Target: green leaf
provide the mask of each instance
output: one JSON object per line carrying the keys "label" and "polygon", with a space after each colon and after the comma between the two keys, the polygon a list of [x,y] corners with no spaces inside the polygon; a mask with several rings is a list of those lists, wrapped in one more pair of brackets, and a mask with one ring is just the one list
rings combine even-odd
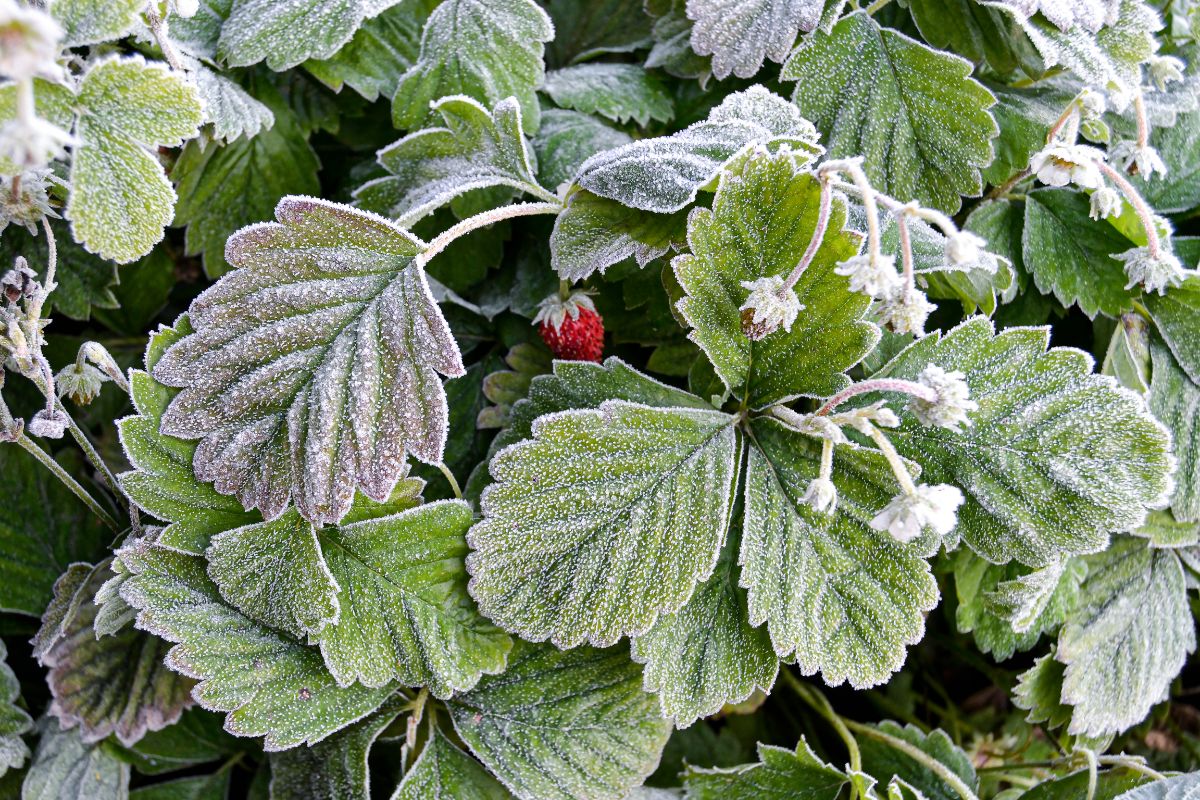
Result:
{"label": "green leaf", "polygon": [[425,685],[440,699],[475,686],[481,675],[502,672],[512,640],[480,615],[467,592],[467,576],[462,564],[467,552],[465,535],[472,522],[471,508],[463,501],[444,501],[424,505],[396,515],[321,530],[319,536],[330,569],[340,588],[341,613],[335,624],[324,629],[318,637],[327,667],[339,684],[346,685],[356,680],[367,686],[382,686],[393,680],[405,686]]}
{"label": "green leaf", "polygon": [[441,731],[435,728],[420,755],[405,774],[390,800],[505,800],[513,796],[477,762],[449,741]]}
{"label": "green leaf", "polygon": [[212,774],[178,779],[135,789],[129,795],[130,800],[227,800],[233,770],[224,769]]}
{"label": "green leaf", "polygon": [[564,209],[557,217],[550,239],[552,266],[564,280],[575,282],[585,280],[596,272],[604,273],[607,268],[632,256],[641,267],[686,241],[688,212],[683,209],[670,214],[657,214],[631,208],[613,200],[598,196],[586,190],[578,190],[570,196]]}
{"label": "green leaf", "polygon": [[[1196,325],[1200,310],[1200,282],[1192,278],[1163,296],[1151,293],[1144,298],[1144,302],[1152,317],[1156,327],[1180,366],[1195,383],[1200,383],[1200,326]],[[1180,257],[1187,266],[1200,248],[1200,237],[1176,238],[1174,243]]]}
{"label": "green leaf", "polygon": [[712,571],[727,530],[738,465],[738,443],[733,417],[714,410],[675,408],[662,409],[611,399],[594,411],[570,411],[540,417],[533,426],[531,439],[503,450],[490,462],[493,483],[481,498],[482,519],[467,536],[473,551],[467,560],[471,591],[484,615],[508,630],[534,642],[549,639],[558,647],[574,647],[585,641],[602,647],[649,630],[661,612],[677,612]]}
{"label": "green leaf", "polygon": [[444,0],[431,15],[426,23],[417,60],[400,78],[393,100],[393,121],[398,128],[419,129],[430,115],[430,102],[451,95],[466,95],[489,107],[511,96],[517,99],[526,126],[531,132],[538,129],[539,109],[536,94],[544,79],[543,44],[554,37],[554,28],[547,14],[531,0]]}
{"label": "green leaf", "polygon": [[[46,307],[47,315],[52,309],[74,319],[85,320],[90,318],[94,309],[116,309],[119,301],[113,291],[119,281],[116,265],[89,252],[72,240],[66,225],[60,222],[50,224],[55,233],[57,255],[55,279],[57,287],[49,297]],[[12,224],[0,236],[0,263],[10,265],[17,255],[23,255],[43,279],[48,263],[46,237],[40,232],[35,238],[22,228]]]}
{"label": "green leaf", "polygon": [[78,100],[84,110],[75,133],[81,142],[73,151],[70,179],[72,189],[65,211],[76,240],[91,252],[124,264],[145,255],[162,238],[164,227],[171,222],[176,195],[150,148],[175,146],[196,135],[203,118],[201,102],[194,86],[183,76],[163,64],[136,57],[110,57],[94,63],[81,79]]}
{"label": "green leaf", "polygon": [[30,755],[29,748],[22,739],[22,735],[28,733],[34,724],[27,712],[15,704],[20,695],[20,683],[7,661],[8,653],[6,644],[0,639],[0,776],[4,775],[8,770],[20,768]]}
{"label": "green leaf", "polygon": [[337,0],[333,2],[306,0],[281,4],[272,0],[233,0],[231,9],[220,30],[216,53],[231,66],[247,66],[264,60],[272,70],[283,71],[310,59],[330,58],[349,41],[363,22],[393,4],[393,0]]}
{"label": "green leaf", "polygon": [[844,203],[835,201],[820,248],[794,288],[803,309],[790,331],[779,330],[756,342],[743,333],[740,309],[749,293],[742,283],[766,276],[787,276],[803,256],[817,227],[820,185],[810,172],[797,170],[788,154],[755,156],[745,162],[740,175],[727,172],[721,179],[711,210],[697,209],[688,218],[688,240],[692,253],[673,259],[674,274],[687,295],[676,305],[692,330],[688,337],[702,348],[726,386],[754,408],[761,408],[801,396],[830,396],[850,384],[844,372],[863,358],[879,340],[879,329],[864,319],[871,301],[863,294],[849,292],[848,279],[833,272],[837,263],[857,253],[856,237],[845,232],[846,212]]}
{"label": "green leaf", "polygon": [[951,213],[959,210],[962,195],[978,196],[983,186],[980,172],[994,157],[990,140],[1000,131],[988,110],[996,101],[988,90],[970,77],[971,65],[966,60],[928,47],[892,29],[882,28],[863,11],[844,17],[828,36],[818,35],[797,49],[784,66],[781,78],[798,82],[794,99],[803,114],[825,135],[830,155],[836,158],[863,155],[865,170],[876,188],[902,200],[913,199]]}
{"label": "green leaf", "polygon": [[1200,205],[1200,111],[1178,115],[1174,125],[1156,126],[1152,132],[1151,141],[1166,163],[1168,171],[1165,176],[1157,175],[1148,181],[1139,175],[1135,184],[1146,200],[1159,213],[1164,214],[1188,212]]}
{"label": "green leaf", "polygon": [[1162,422],[1171,433],[1177,462],[1170,507],[1176,520],[1190,522],[1200,522],[1200,387],[1189,378],[1166,346],[1156,338],[1151,340],[1150,351],[1153,366],[1149,397],[1149,405],[1156,418]]}
{"label": "green leaf", "polygon": [[686,0],[645,0],[644,5],[647,14],[653,17],[652,34],[654,43],[645,63],[646,68],[661,68],[669,74],[679,78],[696,78],[704,85],[712,75],[711,58],[698,55],[691,47],[692,24],[686,13]]}
{"label": "green leaf", "polygon": [[807,33],[816,29],[825,5],[824,0],[686,0],[686,15],[693,23],[690,41],[692,49],[700,56],[711,56],[712,73],[720,80],[732,74],[739,78],[751,78],[758,72],[767,58],[780,64],[789,56],[799,32]]}
{"label": "green leaf", "polygon": [[538,177],[542,185],[556,188],[573,179],[581,166],[588,158],[600,152],[622,146],[632,141],[630,136],[588,115],[573,111],[558,109],[547,109],[542,112],[541,126],[532,141],[538,164]]}
{"label": "green leaf", "polygon": [[660,717],[654,698],[641,690],[641,671],[621,648],[598,650],[586,647],[566,652],[521,642],[515,645],[504,675],[484,678],[476,689],[447,702],[457,733],[476,756],[519,800],[593,800],[623,796],[655,770],[671,726]]}
{"label": "green leaf", "polygon": [[152,545],[137,553],[122,551],[122,558],[133,574],[121,587],[121,596],[138,611],[137,627],[175,643],[166,659],[168,667],[200,680],[192,695],[205,709],[227,713],[225,730],[239,736],[265,736],[264,748],[272,752],[305,743],[313,744],[375,711],[394,688],[338,687],[316,651],[253,620],[226,604],[205,572],[203,559]]}
{"label": "green leaf", "polygon": [[[993,142],[997,158],[983,172],[986,182],[1000,185],[1028,166],[1032,155],[1045,146],[1047,133],[1065,107],[1074,97],[1077,90],[1075,86],[1050,81],[1045,84],[1019,88],[995,83],[985,84],[998,100],[991,110],[1000,128],[1000,134]],[[976,0],[967,0],[974,5]]]}
{"label": "green leaf", "polygon": [[191,73],[199,96],[204,106],[204,123],[212,126],[212,139],[226,144],[242,137],[251,138],[274,125],[275,116],[271,108],[258,100],[236,83],[197,62]]}
{"label": "green leaf", "polygon": [[1143,540],[1122,537],[1110,549],[1088,559],[1089,571],[1081,590],[1080,605],[1061,631],[1056,658],[1065,664],[1061,702],[1074,706],[1069,732],[1097,737],[1121,732],[1146,718],[1152,706],[1167,699],[1169,687],[1196,646],[1194,624],[1188,602],[1182,565],[1173,551],[1149,548]]}
{"label": "green leaf", "polygon": [[71,562],[92,561],[103,553],[111,534],[65,486],[30,455],[14,444],[0,442],[0,472],[4,477],[4,506],[21,512],[0,515],[0,550],[4,555],[0,560],[0,611],[40,617],[53,597],[55,583]]}
{"label": "green leaf", "polygon": [[746,592],[738,586],[733,539],[729,539],[712,575],[698,587],[686,605],[675,614],[664,614],[647,633],[632,640],[631,648],[633,660],[645,665],[645,688],[658,694],[663,714],[682,728],[700,718],[716,714],[725,704],[743,702],[758,688],[769,694],[780,665],[765,627],[751,627],[747,619]]}
{"label": "green leaf", "polygon": [[[1021,795],[1021,800],[1076,800],[1081,797],[1086,797],[1093,779],[1093,773],[1087,769],[1082,769],[1068,776],[1044,781]],[[1130,789],[1153,780],[1142,773],[1126,768],[1118,768],[1110,770],[1102,770],[1095,774],[1095,800],[1115,800]]]}
{"label": "green leaf", "polygon": [[70,601],[77,609],[57,627],[54,617],[48,617],[48,623],[56,628],[52,645],[39,654],[39,661],[49,670],[47,680],[53,699],[49,711],[65,729],[78,727],[84,745],[98,742],[112,734],[125,746],[133,745],[150,730],[159,730],[175,723],[184,709],[191,704],[191,681],[168,670],[162,662],[170,646],[159,639],[127,626],[115,635],[98,637],[93,627],[99,608],[93,601],[94,594],[112,573],[102,565],[91,571],[87,580],[81,584],[56,587],[74,594]]}
{"label": "green leaf", "polygon": [[238,740],[226,734],[221,725],[222,717],[195,706],[183,713],[178,722],[159,731],[151,731],[124,754],[140,774],[155,775],[185,769],[215,761],[254,744]]}
{"label": "green leaf", "polygon": [[708,769],[689,767],[682,777],[689,800],[829,800],[838,796],[842,787],[847,781],[847,775],[818,758],[802,737],[795,751],[771,745],[758,744],[759,762],[728,768]]}
{"label": "green leaf", "polygon": [[645,127],[653,120],[664,123],[670,122],[674,115],[674,106],[671,96],[660,79],[640,66],[632,64],[592,63],[563,68],[547,73],[543,90],[558,106],[588,114],[596,114],[623,124],[633,119],[640,127]]}
{"label": "green leaf", "polygon": [[1019,676],[1019,681],[1014,691],[1013,702],[1017,707],[1029,711],[1025,721],[1035,724],[1044,723],[1049,729],[1058,728],[1070,721],[1072,712],[1070,707],[1062,702],[1061,697],[1065,665],[1056,660],[1052,649],[1051,653],[1035,660],[1034,666]]}
{"label": "green leaf", "polygon": [[814,155],[820,151],[815,131],[794,106],[759,85],[730,95],[703,120],[669,136],[640,140],[596,155],[584,162],[576,179],[577,183],[594,194],[614,200],[632,208],[665,214],[682,210],[693,202],[701,189],[720,174],[728,162],[753,145],[779,140],[794,145],[793,156]]}
{"label": "green leaf", "polygon": [[171,347],[153,369],[155,377],[167,385],[183,387],[162,416],[163,434],[201,440],[192,465],[198,477],[270,519],[279,516],[291,500],[304,517],[318,523],[339,521],[349,510],[355,487],[377,502],[385,501],[405,470],[406,451],[432,464],[442,460],[448,411],[439,373],[453,377],[465,372],[459,351],[429,289],[423,270],[413,260],[423,247],[412,235],[376,215],[314,198],[286,197],[275,208],[278,221],[243,228],[227,243],[226,256],[236,268],[193,302],[189,314],[195,332]]}
{"label": "green leaf", "polygon": [[[978,64],[986,63],[1002,75],[1008,75],[1023,67],[1031,74],[1037,74],[1041,66],[1040,59],[1017,21],[1005,11],[974,0],[913,0],[910,5],[914,20],[923,39],[935,48],[952,50]],[[1006,127],[1001,123],[1001,137]]]}
{"label": "green leaf", "polygon": [[[884,783],[897,777],[918,790],[926,800],[960,800],[961,795],[925,765],[887,743],[868,736],[861,736],[859,740],[864,770]],[[872,726],[883,733],[906,742],[943,765],[966,785],[974,790],[978,790],[979,780],[968,756],[939,728],[926,734],[914,725],[901,726],[889,719]]]}
{"label": "green leaf", "polygon": [[[34,98],[36,115],[62,129],[70,129],[73,124],[76,107],[76,100],[74,92],[65,86],[35,77],[34,82]],[[18,92],[16,83],[11,81],[0,86],[0,124],[14,120],[17,115]],[[15,165],[7,156],[0,156],[0,176],[9,177],[19,174],[24,171],[24,167]]]}
{"label": "green leaf", "polygon": [[1053,294],[1065,307],[1076,304],[1090,317],[1094,318],[1098,312],[1113,317],[1132,308],[1135,294],[1125,287],[1128,280],[1122,262],[1112,257],[1136,246],[1106,221],[1094,221],[1089,218],[1090,201],[1086,194],[1068,189],[1043,188],[1029,192],[1026,196],[1023,241],[1023,261],[1041,292]]}
{"label": "green leaf", "polygon": [[1178,798],[1185,798],[1200,791],[1200,771],[1160,779],[1149,784],[1128,790],[1120,795],[1117,800],[1174,800]]}
{"label": "green leaf", "polygon": [[[165,248],[156,248],[146,256],[122,269],[121,282],[112,290],[118,307],[112,309],[94,308],[95,319],[110,330],[121,335],[141,339],[168,302],[169,296],[176,285],[175,262]],[[62,265],[60,252],[59,270],[61,274]]]}
{"label": "green leaf", "polygon": [[764,417],[752,422],[752,439],[747,468],[744,525],[739,562],[742,566],[741,583],[749,589],[749,619],[752,626],[767,623],[775,651],[782,659],[793,655],[805,675],[820,672],[829,686],[848,681],[857,689],[884,683],[905,661],[905,647],[920,640],[924,632],[924,616],[938,601],[937,586],[917,544],[901,544],[885,532],[878,532],[868,524],[895,492],[895,483],[885,459],[877,452],[846,444],[835,452],[833,480],[838,488],[838,502],[834,514],[817,512],[801,499],[809,482],[819,474],[820,442]]}
{"label": "green leaf", "polygon": [[99,43],[121,38],[132,32],[141,20],[141,12],[144,6],[141,0],[56,0],[48,6],[50,14],[64,30],[63,46],[70,48]]}
{"label": "green leaf", "polygon": [[129,792],[130,769],[128,764],[118,759],[110,746],[102,742],[90,746],[81,741],[78,731],[61,729],[56,720],[48,718],[39,723],[41,735],[35,755],[21,789],[22,800],[125,800]]}
{"label": "green leaf", "polygon": [[391,174],[368,182],[354,194],[360,205],[396,219],[398,226],[407,227],[454,199],[470,191],[488,187],[505,186],[546,197],[535,176],[536,166],[522,128],[522,110],[513,97],[498,102],[491,112],[469,97],[456,96],[439,99],[432,107],[445,121],[446,127],[428,128],[409,135],[380,151],[377,160]]}
{"label": "green leaf", "polygon": [[1015,560],[1037,568],[1068,554],[1094,552],[1105,547],[1110,532],[1132,530],[1144,522],[1147,507],[1163,502],[1170,485],[1169,437],[1138,396],[1118,387],[1111,378],[1092,374],[1093,361],[1086,353],[1068,348],[1048,348],[1048,329],[1013,328],[996,335],[989,320],[976,316],[943,335],[935,333],[913,344],[875,376],[914,379],[928,363],[965,373],[971,397],[981,407],[970,415],[973,425],[962,433],[921,426],[908,412],[902,413],[902,426],[889,434],[899,452],[922,465],[922,481],[930,484],[951,483],[962,487],[966,500],[958,512],[958,532],[974,551],[995,564]]}
{"label": "green leaf", "polygon": [[322,60],[311,59],[303,63],[305,68],[334,91],[340,91],[343,85],[348,85],[369,101],[394,95],[399,78],[417,59],[421,35],[425,21],[441,0],[400,0],[397,4],[362,25],[348,42],[332,56]]}
{"label": "green leaf", "polygon": [[547,62],[559,66],[586,61],[604,53],[626,53],[649,47],[652,42],[650,31],[651,20],[643,10],[643,0],[541,0],[550,16],[555,30],[553,41],[547,43]]}

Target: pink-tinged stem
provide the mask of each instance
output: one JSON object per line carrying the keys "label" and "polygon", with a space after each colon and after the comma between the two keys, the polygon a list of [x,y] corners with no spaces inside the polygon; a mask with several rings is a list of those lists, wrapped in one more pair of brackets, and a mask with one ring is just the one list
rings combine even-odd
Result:
{"label": "pink-tinged stem", "polygon": [[827,415],[849,399],[862,394],[879,391],[886,391],[902,393],[924,400],[931,403],[937,402],[938,396],[935,390],[923,384],[901,379],[882,378],[863,381],[852,385],[828,399],[814,414],[818,416]]}
{"label": "pink-tinged stem", "polygon": [[1140,194],[1120,171],[1115,169],[1105,162],[1097,160],[1098,167],[1126,196],[1132,204],[1146,234],[1148,242],[1148,249],[1151,257],[1156,259],[1160,257],[1161,245],[1153,213]]}
{"label": "pink-tinged stem", "polygon": [[822,179],[819,210],[817,221],[812,237],[800,261],[788,276],[783,287],[786,292],[792,290],[806,269],[812,262],[821,245],[828,226],[832,203],[832,189],[828,180]]}

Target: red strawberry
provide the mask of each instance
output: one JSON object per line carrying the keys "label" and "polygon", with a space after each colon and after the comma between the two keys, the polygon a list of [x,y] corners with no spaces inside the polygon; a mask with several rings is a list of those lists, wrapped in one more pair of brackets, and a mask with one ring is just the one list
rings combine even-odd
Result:
{"label": "red strawberry", "polygon": [[604,331],[603,322],[590,298],[585,293],[577,292],[564,299],[558,294],[548,297],[540,303],[538,313],[534,321],[538,326],[539,334],[557,359],[601,362],[604,343]]}

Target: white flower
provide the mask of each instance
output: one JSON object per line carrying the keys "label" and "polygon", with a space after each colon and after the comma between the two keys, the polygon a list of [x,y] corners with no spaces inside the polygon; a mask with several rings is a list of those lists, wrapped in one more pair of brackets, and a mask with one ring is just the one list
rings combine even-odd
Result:
{"label": "white flower", "polygon": [[55,378],[56,387],[59,397],[68,396],[78,405],[87,405],[100,393],[102,384],[109,379],[104,373],[87,363],[80,365],[72,363],[60,371]]}
{"label": "white flower", "polygon": [[170,0],[170,12],[174,15],[184,18],[191,18],[198,12],[199,6],[198,0]]}
{"label": "white flower", "polygon": [[1136,143],[1131,141],[1121,141],[1111,149],[1111,156],[1121,169],[1129,171],[1131,164],[1135,172],[1148,182],[1156,173],[1166,176],[1167,168],[1155,148],[1149,146],[1138,147]]}
{"label": "white flower", "polygon": [[1089,88],[1084,88],[1076,98],[1081,115],[1086,120],[1093,120],[1098,119],[1106,112],[1107,108],[1106,100],[1103,94]]}
{"label": "white flower", "polygon": [[908,543],[918,537],[926,525],[942,536],[952,531],[957,522],[957,509],[965,500],[959,488],[947,484],[933,485],[920,484],[913,493],[902,492],[893,498],[891,502],[872,519],[870,524],[875,530],[887,532],[897,540]]}
{"label": "white flower", "polygon": [[1030,161],[1030,169],[1042,183],[1052,186],[1064,186],[1073,183],[1083,188],[1095,189],[1102,185],[1102,177],[1096,162],[1104,158],[1103,152],[1095,148],[1085,145],[1051,144],[1034,154]]}
{"label": "white flower", "polygon": [[800,500],[809,505],[816,511],[826,513],[832,513],[836,506],[837,500],[837,490],[832,481],[826,478],[818,477],[809,483],[805,493]]}
{"label": "white flower", "polygon": [[1160,295],[1165,294],[1168,288],[1179,285],[1185,277],[1181,263],[1175,255],[1166,251],[1160,251],[1158,258],[1152,256],[1148,247],[1137,247],[1111,257],[1125,262],[1125,269],[1129,282],[1125,288],[1131,288],[1139,284],[1143,285],[1147,292],[1157,291]]}
{"label": "white flower", "polygon": [[896,270],[894,257],[887,255],[879,255],[873,264],[868,254],[853,256],[835,266],[835,273],[849,277],[849,289],[854,292],[860,292],[873,298],[880,299],[892,293],[901,282],[901,278]]}
{"label": "white flower", "polygon": [[38,169],[21,173],[18,192],[13,195],[11,179],[0,183],[0,233],[11,223],[24,226],[33,236],[38,234],[38,224],[44,216],[57,217],[50,206],[48,192],[48,179],[51,175],[50,170]]}
{"label": "white flower", "polygon": [[1121,195],[1115,190],[1107,186],[1103,186],[1093,192],[1090,199],[1090,218],[1098,220],[1120,214],[1123,204]]}
{"label": "white flower", "polygon": [[1164,91],[1169,83],[1183,80],[1183,74],[1184,62],[1174,56],[1156,56],[1151,57],[1148,63],[1149,76],[1160,92]]}
{"label": "white flower", "polygon": [[53,72],[56,66],[55,61],[59,53],[59,41],[63,35],[61,27],[46,13],[38,9],[17,4],[14,0],[0,0],[0,75],[21,81],[42,73]]}
{"label": "white flower", "polygon": [[6,158],[24,169],[43,167],[50,161],[65,154],[65,147],[74,142],[70,134],[47,121],[39,118],[27,122],[19,119],[14,119],[0,126],[0,157]]}
{"label": "white flower", "polygon": [[909,409],[922,425],[942,427],[955,432],[961,432],[961,426],[972,424],[967,414],[978,409],[978,404],[969,399],[969,389],[963,373],[958,371],[947,372],[937,365],[930,364],[917,376],[917,382],[933,390],[937,398],[932,403],[916,396],[910,400]]}
{"label": "white flower", "polygon": [[56,410],[42,409],[36,413],[29,423],[28,430],[31,435],[54,439],[62,438],[68,423],[68,419],[64,412]]}
{"label": "white flower", "polygon": [[946,237],[945,255],[948,262],[954,266],[964,266],[973,265],[980,260],[983,248],[988,244],[984,239],[968,231],[958,231]]}
{"label": "white flower", "polygon": [[895,292],[890,296],[880,302],[878,311],[880,324],[889,327],[896,333],[923,336],[925,332],[925,324],[930,313],[937,307],[928,301],[924,293],[914,288],[907,288]]}
{"label": "white flower", "polygon": [[742,329],[751,340],[759,340],[782,327],[785,331],[789,331],[803,307],[793,290],[785,286],[784,277],[779,275],[741,282],[742,288],[749,290],[750,294],[740,308],[742,312]]}

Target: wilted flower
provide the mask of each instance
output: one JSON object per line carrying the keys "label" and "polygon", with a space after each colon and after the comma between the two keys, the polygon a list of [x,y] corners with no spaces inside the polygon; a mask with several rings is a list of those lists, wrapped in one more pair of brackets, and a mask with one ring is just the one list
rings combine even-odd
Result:
{"label": "wilted flower", "polygon": [[73,137],[67,132],[43,119],[22,120],[18,118],[11,120],[0,127],[0,156],[7,159],[23,169],[42,167],[50,161],[65,154],[65,147],[74,142]]}
{"label": "wilted flower", "polygon": [[42,409],[35,414],[29,423],[28,430],[31,435],[54,439],[62,438],[69,421],[65,413],[56,409]]}
{"label": "wilted flower", "polygon": [[1155,173],[1166,176],[1167,168],[1155,148],[1148,146],[1139,147],[1134,141],[1122,141],[1113,147],[1111,154],[1112,159],[1124,170],[1129,171],[1132,164],[1133,171],[1140,175],[1146,180],[1150,180]]}
{"label": "wilted flower", "polygon": [[1100,150],[1086,145],[1055,143],[1047,146],[1033,155],[1030,161],[1030,169],[1042,183],[1052,186],[1064,186],[1073,183],[1083,188],[1095,189],[1102,185],[1102,177],[1096,162],[1103,159],[1104,155]]}
{"label": "wilted flower", "polygon": [[37,235],[37,225],[43,217],[49,216],[56,217],[49,203],[47,178],[52,174],[46,169],[36,169],[21,173],[16,194],[12,188],[12,181],[0,182],[0,233],[11,223],[24,226],[32,234]]}
{"label": "wilted flower", "polygon": [[923,336],[925,332],[925,324],[930,313],[937,307],[928,301],[924,293],[912,287],[908,287],[895,292],[880,303],[879,310],[880,324],[889,327],[896,333]]}
{"label": "wilted flower", "polygon": [[937,365],[928,364],[917,378],[917,382],[933,390],[937,399],[931,402],[918,397],[910,398],[909,409],[922,425],[942,427],[955,432],[960,432],[962,424],[971,425],[967,414],[978,409],[978,404],[969,399],[969,389],[963,373],[958,371],[947,372]]}
{"label": "wilted flower", "polygon": [[829,478],[818,477],[809,483],[805,493],[800,500],[819,512],[832,512],[836,506],[837,498],[837,489]]}
{"label": "wilted flower", "polygon": [[871,527],[879,531],[885,531],[901,542],[909,542],[918,537],[926,525],[942,536],[952,531],[957,522],[957,509],[965,500],[959,488],[946,484],[934,485],[920,484],[912,493],[901,492],[871,520]]}
{"label": "wilted flower", "polygon": [[873,298],[880,299],[889,295],[901,284],[901,278],[896,270],[894,257],[887,255],[879,255],[874,261],[866,254],[851,257],[835,266],[835,273],[849,277],[849,289],[854,292],[860,292]]}
{"label": "wilted flower", "polygon": [[750,294],[740,308],[742,312],[742,329],[751,340],[759,340],[781,328],[788,332],[797,318],[800,310],[804,308],[793,290],[785,286],[784,276],[777,275],[741,282],[742,288],[749,290]]}
{"label": "wilted flower", "polygon": [[102,384],[109,379],[103,372],[89,364],[72,363],[60,371],[55,378],[55,382],[59,396],[69,396],[77,405],[87,405],[101,392]]}
{"label": "wilted flower", "polygon": [[14,262],[14,266],[0,277],[0,294],[10,303],[18,303],[25,297],[32,295],[39,287],[37,280],[37,273],[30,268],[25,258],[21,256],[17,256]]}
{"label": "wilted flower", "polygon": [[0,74],[16,80],[24,80],[53,69],[59,52],[58,42],[63,35],[62,29],[47,13],[35,8],[23,6],[12,0],[0,0]]}
{"label": "wilted flower", "polygon": [[1157,257],[1152,256],[1149,247],[1137,247],[1111,257],[1124,262],[1125,269],[1129,282],[1125,288],[1131,288],[1139,284],[1143,285],[1147,292],[1157,291],[1160,295],[1165,293],[1168,288],[1179,285],[1184,280],[1184,271],[1178,258],[1170,252],[1160,251]]}
{"label": "wilted flower", "polygon": [[983,249],[987,243],[984,239],[968,231],[958,231],[946,236],[945,256],[948,262],[954,266],[963,266],[972,265],[979,261]]}
{"label": "wilted flower", "polygon": [[1159,91],[1164,91],[1169,83],[1182,80],[1184,76],[1183,72],[1184,64],[1182,60],[1172,56],[1160,56],[1156,55],[1151,57],[1148,63],[1149,76]]}
{"label": "wilted flower", "polygon": [[1090,218],[1098,220],[1103,219],[1120,213],[1123,203],[1121,195],[1111,187],[1103,186],[1092,193],[1090,201]]}

